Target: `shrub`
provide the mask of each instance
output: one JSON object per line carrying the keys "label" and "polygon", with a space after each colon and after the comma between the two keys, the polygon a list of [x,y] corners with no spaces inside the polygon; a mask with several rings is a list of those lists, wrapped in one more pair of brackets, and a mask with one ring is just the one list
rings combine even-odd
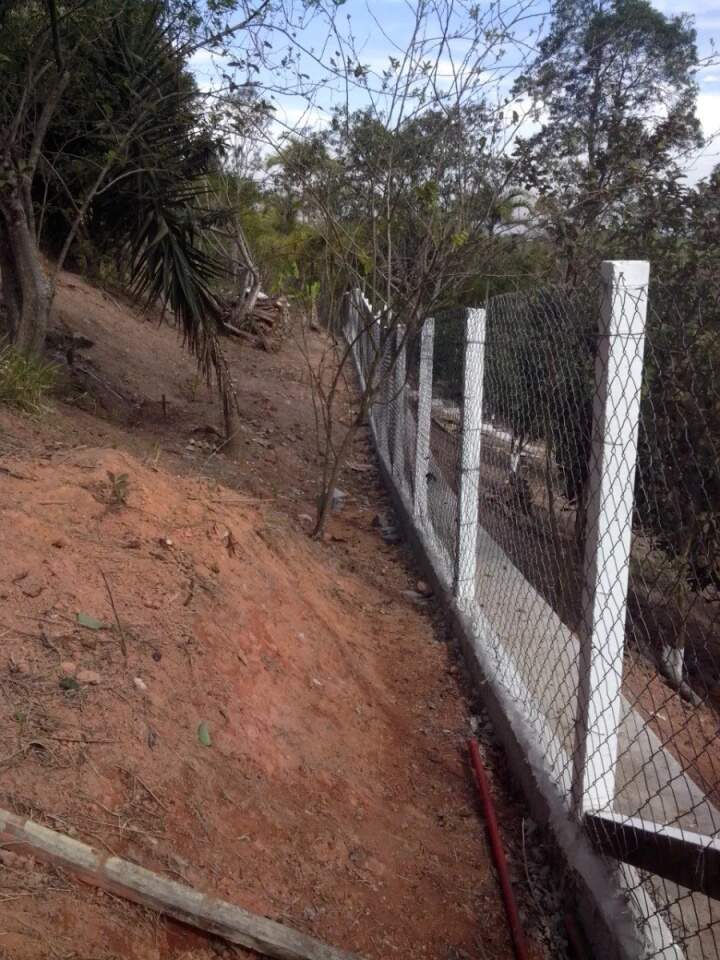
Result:
{"label": "shrub", "polygon": [[26,356],[9,346],[0,347],[0,403],[11,404],[26,412],[36,414],[42,411],[47,394],[52,390],[56,379],[56,371],[54,366],[41,358]]}

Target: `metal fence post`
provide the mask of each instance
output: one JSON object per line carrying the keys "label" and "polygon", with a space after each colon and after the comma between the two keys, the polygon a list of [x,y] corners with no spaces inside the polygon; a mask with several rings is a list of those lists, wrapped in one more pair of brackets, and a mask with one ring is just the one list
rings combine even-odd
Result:
{"label": "metal fence post", "polygon": [[424,322],[421,330],[420,353],[418,372],[418,393],[416,447],[414,485],[414,518],[421,524],[425,522],[427,515],[427,476],[429,468],[431,431],[431,416],[433,373],[434,319],[430,318]]}
{"label": "metal fence post", "polygon": [[592,443],[589,466],[581,633],[579,663],[578,701],[573,758],[572,803],[575,814],[612,807],[614,798],[629,566],[648,291],[649,263],[645,261],[606,261],[601,264],[602,297],[595,368]]}
{"label": "metal fence post", "polygon": [[467,600],[475,596],[476,587],[478,507],[479,503],[479,483],[486,314],[485,309],[472,308],[466,311],[463,380],[462,434],[458,478],[457,544],[455,557],[454,593],[457,600]]}
{"label": "metal fence post", "polygon": [[396,355],[395,360],[392,393],[393,398],[392,439],[392,466],[393,476],[401,482],[404,476],[405,454],[405,403],[406,363],[405,325],[399,323],[395,329],[395,347]]}

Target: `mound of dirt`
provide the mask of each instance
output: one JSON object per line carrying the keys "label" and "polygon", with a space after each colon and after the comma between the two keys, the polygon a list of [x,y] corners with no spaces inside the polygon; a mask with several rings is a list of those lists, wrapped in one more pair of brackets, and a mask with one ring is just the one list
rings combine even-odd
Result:
{"label": "mound of dirt", "polygon": [[[384,544],[371,520],[385,504],[362,436],[352,458],[369,465],[342,478],[349,497],[324,544],[306,537],[317,475],[312,408],[302,352],[290,342],[277,355],[230,343],[227,356],[237,378],[244,443],[240,457],[216,456],[197,430],[220,416],[210,392],[189,390],[194,368],[171,329],[147,323],[108,295],[66,275],[61,284],[56,328],[94,342],[72,361],[86,371],[82,386],[36,421],[0,410],[0,725],[0,806],[369,958],[510,958],[512,951],[464,750],[470,719],[451,650],[429,604],[406,598],[418,581],[398,546]],[[28,960],[248,956],[0,848],[0,957]],[[519,850],[521,809],[498,779],[496,785],[511,854],[544,871],[542,850]],[[533,957],[546,956],[547,916],[536,914],[530,930]],[[527,888],[520,894],[528,916],[535,911]]]}
{"label": "mound of dirt", "polygon": [[[318,919],[330,937],[357,947],[371,947],[361,923],[350,936],[348,918],[361,919],[372,903],[373,926],[403,931],[391,918],[398,904],[387,907],[387,888],[402,888],[407,909],[417,908],[415,889],[429,879],[437,897],[444,896],[441,863],[454,855],[445,843],[432,844],[432,825],[454,784],[437,782],[438,805],[432,812],[407,802],[397,782],[411,777],[412,754],[399,769],[396,747],[407,721],[376,653],[378,642],[348,610],[358,586],[329,575],[306,539],[277,528],[254,505],[210,484],[172,477],[119,452],[90,449],[35,462],[7,462],[1,493],[0,574],[3,643],[1,725],[6,732],[1,799],[11,809],[260,912],[273,912],[273,902],[292,910],[294,923],[313,929]],[[473,888],[497,898],[475,827],[476,863],[463,852]],[[444,939],[461,907],[444,891],[448,901],[436,926]],[[23,935],[5,947],[22,957]],[[307,902],[297,902],[296,886],[300,877],[306,890]],[[465,823],[450,816],[449,839]]]}

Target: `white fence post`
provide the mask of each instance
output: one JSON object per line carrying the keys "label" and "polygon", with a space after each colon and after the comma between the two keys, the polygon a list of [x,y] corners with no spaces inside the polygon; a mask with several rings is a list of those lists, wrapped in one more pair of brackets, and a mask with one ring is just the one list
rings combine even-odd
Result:
{"label": "white fence post", "polygon": [[357,290],[353,289],[349,296],[348,313],[348,340],[351,346],[351,350],[359,375],[364,378],[364,371],[362,367],[360,346],[358,342],[359,326],[358,322],[357,299]]}
{"label": "white fence post", "polygon": [[392,350],[391,332],[387,331],[387,321],[392,318],[390,313],[385,321],[381,320],[379,327],[379,347],[380,355],[378,363],[376,391],[378,399],[378,421],[380,444],[380,454],[387,469],[391,471],[392,443],[392,397],[394,385],[393,371],[390,365]]}
{"label": "white fence post", "polygon": [[420,353],[418,372],[418,392],[414,495],[414,517],[421,525],[427,518],[427,491],[430,454],[432,390],[433,379],[434,319],[430,318],[424,322],[421,330]]}
{"label": "white fence post", "polygon": [[649,263],[645,261],[604,261],[601,266],[602,298],[595,372],[592,443],[589,465],[581,636],[579,664],[578,703],[573,757],[572,806],[578,817],[591,810],[611,808],[614,800],[629,565],[648,290]]}
{"label": "white fence post", "polygon": [[370,402],[369,414],[372,420],[377,436],[378,422],[378,405],[382,398],[380,394],[382,389],[377,386],[381,382],[382,370],[381,343],[381,334],[379,320],[369,306],[369,314],[371,321],[368,331],[369,365],[373,372],[370,388],[372,392]]}
{"label": "white fence post", "polygon": [[393,398],[392,439],[392,469],[393,475],[398,481],[402,482],[404,476],[405,456],[405,405],[406,361],[405,328],[404,324],[398,324],[395,329],[395,344],[396,354],[394,370],[392,393]]}
{"label": "white fence post", "polygon": [[485,309],[467,309],[465,324],[465,346],[463,370],[463,390],[462,431],[458,482],[457,543],[455,555],[454,588],[455,597],[462,601],[474,598],[476,588],[478,507],[479,509],[479,484],[486,315]]}

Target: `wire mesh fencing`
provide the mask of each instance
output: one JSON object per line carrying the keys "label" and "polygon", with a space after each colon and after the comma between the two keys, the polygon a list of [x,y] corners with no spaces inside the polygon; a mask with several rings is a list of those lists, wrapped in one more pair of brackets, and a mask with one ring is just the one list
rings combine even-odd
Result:
{"label": "wire mesh fencing", "polygon": [[447,583],[451,583],[454,576],[457,552],[458,500],[458,480],[463,389],[462,384],[465,341],[465,309],[456,309],[439,314],[434,320],[434,339],[431,382],[429,386],[431,399],[430,426],[430,457],[425,479],[427,487],[427,517],[428,527],[443,565],[443,574]]}
{"label": "wire mesh fencing", "polygon": [[498,297],[488,304],[484,375],[483,426],[479,455],[480,479],[477,598],[497,662],[498,679],[526,705],[527,715],[546,754],[550,771],[566,793],[570,789],[576,718],[579,647],[576,636],[580,625],[584,554],[577,520],[582,511],[582,464],[587,460],[591,439],[593,361],[598,293],[596,284],[568,289],[557,287]]}
{"label": "wire mesh fencing", "polygon": [[393,418],[395,403],[393,387],[394,353],[394,341],[387,317],[383,311],[374,309],[360,290],[353,290],[345,297],[343,331],[359,380],[361,392],[366,396],[369,420],[371,425],[378,454],[386,463],[390,465],[393,451]]}
{"label": "wire mesh fencing", "polygon": [[[720,395],[717,377],[720,361],[720,287],[716,280],[696,287],[660,280],[650,283],[639,430],[622,688],[626,720],[616,759],[615,817],[623,824],[645,821],[680,831],[708,853],[720,840]],[[706,858],[696,856],[697,864],[685,884],[644,871],[628,879],[628,887],[637,895],[641,886],[651,892],[665,925],[664,940],[678,944],[688,958],[720,957],[720,860],[709,861],[710,881],[697,875]]]}
{"label": "wire mesh fencing", "polygon": [[720,298],[717,287],[647,281],[647,263],[607,263],[596,280],[492,298],[483,311],[460,309],[437,316],[419,336],[398,347],[397,331],[386,331],[379,373],[384,400],[371,413],[379,452],[429,548],[439,578],[469,613],[489,664],[489,681],[508,692],[532,730],[549,775],[572,816],[582,821],[599,851],[610,856],[650,957],[720,958],[720,384]]}

